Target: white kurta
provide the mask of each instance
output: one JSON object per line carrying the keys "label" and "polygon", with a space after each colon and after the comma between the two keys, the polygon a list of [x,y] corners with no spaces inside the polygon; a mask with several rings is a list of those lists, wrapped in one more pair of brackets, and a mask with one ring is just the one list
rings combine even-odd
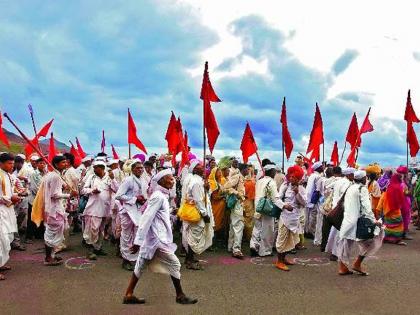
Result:
{"label": "white kurta", "polygon": [[283,210],[280,217],[285,226],[292,232],[301,234],[303,229],[300,222],[301,210],[302,207],[305,207],[306,203],[306,195],[305,188],[299,184],[299,193],[295,194],[290,183],[283,183],[280,189],[280,196],[284,196],[284,203],[293,206],[293,211]]}
{"label": "white kurta", "polygon": [[2,226],[3,233],[8,234],[12,234],[17,232],[17,225],[16,216],[15,212],[14,207],[11,201],[11,198],[13,194],[13,182],[10,174],[0,169],[1,194],[0,199],[0,219]]}
{"label": "white kurta", "polygon": [[[107,175],[101,178],[93,174],[86,182],[85,186],[82,190],[82,194],[90,196],[83,214],[84,216],[107,217],[111,216],[111,201],[112,193],[117,190],[117,183],[115,179],[113,180]],[[97,189],[101,192],[96,194],[92,192]]]}

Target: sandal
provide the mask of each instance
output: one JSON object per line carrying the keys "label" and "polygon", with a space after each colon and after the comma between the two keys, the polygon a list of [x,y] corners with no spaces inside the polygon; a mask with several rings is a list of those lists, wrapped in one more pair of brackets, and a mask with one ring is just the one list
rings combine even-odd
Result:
{"label": "sandal", "polygon": [[2,274],[0,272],[0,281],[6,280],[6,277]]}
{"label": "sandal", "polygon": [[244,259],[244,254],[243,256],[242,252],[235,252],[237,253],[233,253],[232,256],[233,257],[237,259],[241,259],[240,260]]}
{"label": "sandal", "polygon": [[57,266],[62,264],[63,262],[64,261],[60,260],[55,259],[51,261],[44,261],[44,266]]}
{"label": "sandal", "polygon": [[286,264],[281,262],[277,262],[275,265],[276,268],[281,270],[284,271],[290,271],[290,270],[286,265]]}
{"label": "sandal", "polygon": [[344,272],[339,271],[341,272],[337,273],[341,276],[353,275],[354,273],[352,271],[348,270]]}
{"label": "sandal", "polygon": [[185,295],[179,298],[177,296],[176,301],[176,303],[184,305],[188,305],[195,304],[198,302],[198,299],[194,299],[186,296]]}
{"label": "sandal", "polygon": [[356,272],[357,275],[364,276],[369,276],[369,273],[365,272],[361,270],[359,270],[355,268],[351,269],[355,272]]}
{"label": "sandal", "polygon": [[140,299],[134,296],[125,296],[123,299],[123,304],[145,304],[146,300],[144,298],[140,298]]}
{"label": "sandal", "polygon": [[10,271],[12,268],[10,266],[6,265],[3,265],[5,266],[0,267],[0,271]]}

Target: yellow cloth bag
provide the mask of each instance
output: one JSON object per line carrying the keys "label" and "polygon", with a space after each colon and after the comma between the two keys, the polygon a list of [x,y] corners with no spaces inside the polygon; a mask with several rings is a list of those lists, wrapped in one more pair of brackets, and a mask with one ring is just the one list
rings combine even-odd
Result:
{"label": "yellow cloth bag", "polygon": [[181,205],[177,213],[177,216],[183,221],[189,222],[192,223],[196,223],[200,221],[201,217],[201,216],[198,209],[197,208],[194,203],[184,202]]}
{"label": "yellow cloth bag", "polygon": [[45,207],[45,200],[44,193],[45,191],[44,186],[44,182],[42,181],[40,186],[33,203],[31,216],[31,220],[39,227],[41,223],[44,219]]}

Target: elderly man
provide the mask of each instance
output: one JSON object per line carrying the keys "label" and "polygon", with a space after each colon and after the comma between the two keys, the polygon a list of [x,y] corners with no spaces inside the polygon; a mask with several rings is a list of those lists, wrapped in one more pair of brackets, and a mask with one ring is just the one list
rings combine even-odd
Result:
{"label": "elderly man", "polygon": [[173,242],[172,227],[170,218],[169,191],[173,186],[175,182],[170,169],[166,169],[161,171],[155,175],[154,180],[158,183],[148,202],[148,204],[138,224],[139,226],[136,237],[135,244],[131,250],[139,252],[135,268],[123,300],[123,304],[144,304],[146,299],[139,299],[133,295],[134,291],[139,279],[149,264],[151,270],[159,268],[170,275],[176,292],[176,303],[183,304],[193,304],[197,303],[197,299],[193,299],[186,296],[183,291],[180,280],[181,276],[180,271],[181,265],[175,253],[176,246]]}
{"label": "elderly man", "polygon": [[316,228],[317,220],[317,216],[319,211],[321,194],[323,181],[322,177],[323,175],[324,167],[322,162],[317,161],[312,166],[313,173],[309,176],[306,188],[306,196],[307,204],[306,208],[305,225],[304,231],[307,238],[314,239]]}
{"label": "elderly man", "polygon": [[110,178],[105,171],[105,163],[101,161],[93,162],[94,174],[88,178],[82,192],[85,195],[90,196],[83,214],[84,226],[83,237],[86,244],[93,250],[89,255],[89,259],[96,259],[96,255],[103,256],[107,254],[102,250],[102,241],[104,237],[106,218],[111,215],[111,201],[112,193],[117,192],[117,184],[115,180]]}
{"label": "elderly man", "polygon": [[68,200],[72,197],[77,197],[77,191],[73,190],[69,193],[63,193],[63,185],[65,184],[62,178],[63,173],[68,165],[65,157],[61,155],[57,155],[52,160],[52,165],[57,170],[47,174],[44,178],[43,183],[45,218],[44,222],[46,227],[44,236],[45,244],[46,256],[44,264],[48,266],[54,266],[62,263],[62,259],[55,256],[53,250],[64,243],[64,233],[67,223],[67,215],[63,204],[63,200]]}
{"label": "elderly man", "polygon": [[[255,212],[254,217],[255,221],[250,244],[251,256],[259,256],[263,257],[272,255],[272,250],[274,245],[275,237],[274,217],[269,216]],[[292,210],[292,206],[284,204],[277,189],[276,183],[274,180],[277,170],[275,164],[267,164],[264,168],[264,177],[258,180],[256,184],[255,203],[256,209],[260,199],[265,197],[270,198],[273,204],[282,209]]]}
{"label": "elderly man", "polygon": [[132,175],[125,178],[121,185],[119,187],[115,197],[117,201],[121,202],[122,206],[120,208],[119,214],[121,225],[120,250],[123,260],[122,267],[127,270],[132,271],[138,255],[130,250],[133,244],[137,229],[137,225],[141,216],[140,208],[147,201],[147,187],[145,187],[144,183],[141,179],[141,176],[144,170],[143,165],[140,161],[136,161],[131,164],[131,169]]}
{"label": "elderly man", "polygon": [[195,204],[202,218],[196,223],[185,222],[185,235],[188,246],[185,263],[187,269],[197,270],[201,270],[202,268],[198,261],[194,259],[194,254],[199,255],[212,245],[213,233],[213,219],[210,200],[208,196],[208,183],[205,183],[203,179],[205,170],[202,164],[197,161],[193,161],[190,166],[193,176],[190,177],[187,185],[186,194],[186,200]]}
{"label": "elderly man", "polygon": [[[369,275],[361,266],[366,256],[374,255],[380,249],[384,235],[383,229],[380,229],[382,222],[376,220],[372,209],[368,190],[366,186],[366,171],[357,171],[354,175],[354,183],[349,187],[345,196],[344,205],[344,216],[339,235],[338,249],[339,271],[339,275],[348,275],[354,273],[349,270],[350,258],[354,246],[358,246],[358,255],[352,266],[352,270],[358,274],[364,276]],[[362,216],[369,219],[377,225],[373,239],[361,240],[357,238],[358,220]]]}
{"label": "elderly man", "polygon": [[14,193],[12,179],[10,174],[13,170],[14,163],[14,159],[13,155],[6,153],[2,153],[0,156],[0,177],[1,185],[0,192],[1,190],[0,203],[0,280],[5,280],[5,276],[1,273],[12,268],[6,264],[9,259],[10,246],[14,238],[14,235],[17,231],[17,223],[14,209],[14,205],[20,202],[21,198],[16,194]]}

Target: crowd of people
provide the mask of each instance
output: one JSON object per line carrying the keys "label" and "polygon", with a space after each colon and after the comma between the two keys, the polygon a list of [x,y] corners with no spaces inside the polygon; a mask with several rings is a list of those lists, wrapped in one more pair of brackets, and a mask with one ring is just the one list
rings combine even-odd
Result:
{"label": "crowd of people", "polygon": [[[87,249],[87,259],[94,260],[108,254],[103,247],[104,240],[112,242],[121,261],[122,268],[133,272],[123,302],[127,304],[140,304],[146,301],[134,296],[134,289],[146,266],[170,275],[176,291],[176,302],[182,304],[194,304],[198,300],[186,296],[181,288],[180,262],[175,252],[174,233],[180,236],[178,256],[185,257],[185,268],[192,270],[204,269],[196,257],[212,247],[224,247],[235,259],[244,259],[245,255],[264,257],[278,255],[275,265],[279,270],[289,271],[294,262],[289,256],[305,249],[309,242],[330,254],[330,260],[338,262],[338,275],[369,275],[362,263],[366,257],[377,252],[383,242],[406,246],[411,239],[409,232],[410,222],[420,227],[419,216],[415,217],[420,199],[420,181],[414,171],[402,165],[396,169],[382,169],[377,163],[358,168],[342,168],[321,162],[307,163],[302,155],[297,157],[294,165],[284,171],[267,158],[263,160],[258,170],[251,165],[240,163],[238,158],[225,156],[218,161],[213,157],[207,155],[205,164],[190,153],[189,164],[181,166],[169,155],[136,156],[131,159],[109,159],[105,153],[83,158],[81,165],[75,165],[75,157],[69,153],[55,156],[50,164],[37,154],[28,157],[3,152],[0,156],[1,195],[0,200],[0,280],[6,280],[5,273],[12,269],[8,263],[10,250],[24,251],[35,238],[43,238],[45,245],[45,266],[56,266],[64,263],[59,253],[67,249],[70,234],[81,233],[83,246]],[[362,218],[367,219],[372,229],[369,237],[361,237]],[[337,215],[341,217],[339,224],[334,224]]]}

